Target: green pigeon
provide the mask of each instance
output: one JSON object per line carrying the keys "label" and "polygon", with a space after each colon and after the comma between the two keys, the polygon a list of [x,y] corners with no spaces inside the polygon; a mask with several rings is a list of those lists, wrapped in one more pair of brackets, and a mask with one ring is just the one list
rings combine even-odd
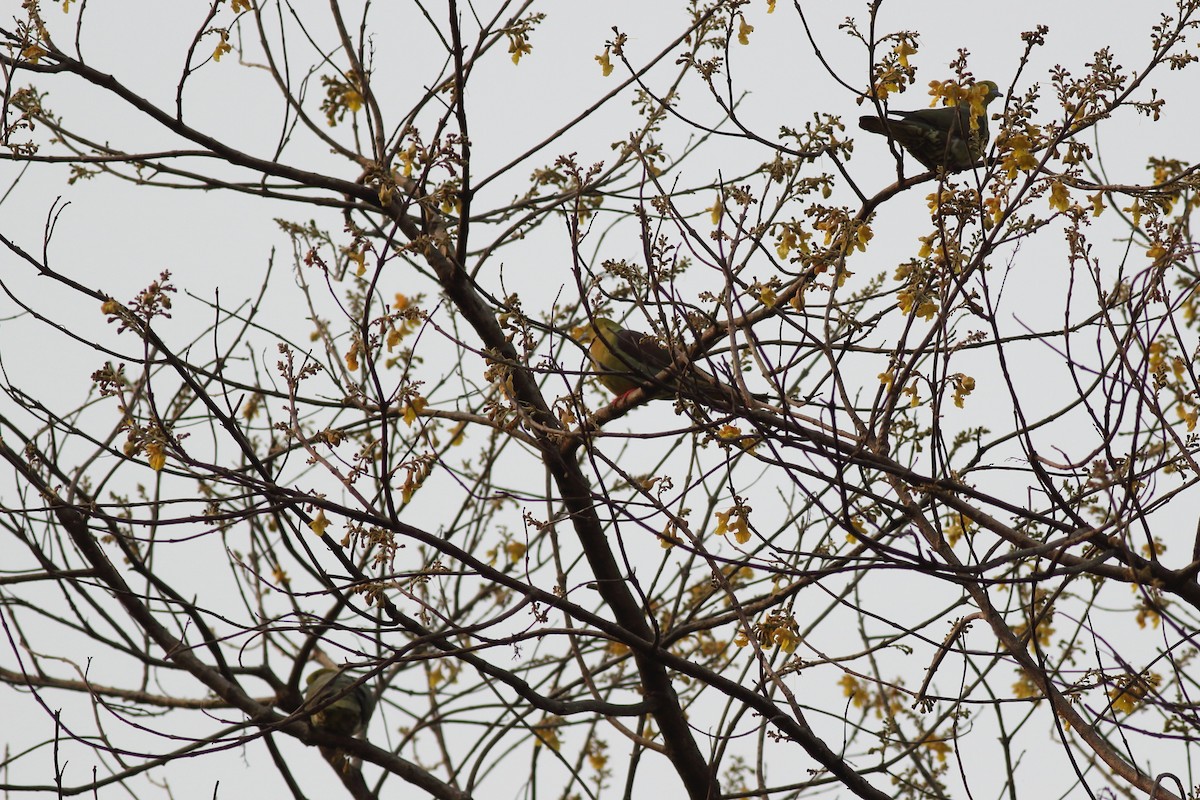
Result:
{"label": "green pigeon", "polygon": [[982,100],[984,111],[974,116],[974,129],[972,125],[970,105],[965,99],[959,105],[913,111],[888,110],[888,115],[895,115],[898,119],[863,116],[859,118],[859,127],[869,132],[888,136],[915,157],[923,166],[932,171],[942,168],[954,172],[970,169],[982,158],[989,140],[986,107],[992,100],[1002,96],[995,82],[985,81],[981,84],[989,89]]}
{"label": "green pigeon", "polygon": [[[678,392],[685,394],[698,394],[710,402],[728,406],[734,391],[694,365],[684,369],[682,377],[673,377],[671,386],[656,380],[657,375],[674,364],[675,359],[669,350],[656,338],[640,332],[623,328],[609,318],[597,317],[581,339],[589,344],[588,355],[597,371],[597,377],[601,384],[618,396],[615,402],[619,402],[636,389],[648,386],[648,399],[664,399],[674,396]],[[766,400],[765,395],[754,395],[755,399]]]}
{"label": "green pigeon", "polygon": [[364,683],[357,683],[357,679],[350,674],[335,669],[321,668],[309,675],[305,692],[306,706],[318,709],[310,713],[310,722],[313,726],[337,735],[355,736],[365,731],[376,704],[374,695]]}

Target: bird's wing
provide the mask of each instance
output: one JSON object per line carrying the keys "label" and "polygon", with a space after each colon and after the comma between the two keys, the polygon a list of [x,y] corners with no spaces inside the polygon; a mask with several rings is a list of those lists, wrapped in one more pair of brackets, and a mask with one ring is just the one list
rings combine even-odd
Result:
{"label": "bird's wing", "polygon": [[[676,360],[671,351],[656,338],[638,331],[622,328],[610,323],[603,327],[597,326],[596,336],[599,341],[588,351],[601,371],[599,377],[602,383],[612,391],[619,394],[652,382],[657,375],[675,364]],[[732,389],[693,362],[680,367],[679,373],[670,379],[670,387],[658,387],[654,396],[665,397],[664,391],[698,395],[711,403],[727,404]],[[765,396],[755,395],[756,399],[765,400]]]}
{"label": "bird's wing", "polygon": [[[623,329],[618,336],[616,345],[633,360],[638,361],[639,371],[646,372],[646,377],[651,378],[676,362],[670,351],[657,338],[634,331]],[[672,381],[675,390],[682,390],[685,394],[691,392],[707,398],[717,397],[724,398],[727,391],[721,381],[694,363],[688,363]]]}
{"label": "bird's wing", "polygon": [[899,117],[906,122],[916,124],[938,132],[955,133],[964,129],[964,123],[969,124],[968,109],[964,107],[943,107],[910,111],[889,111],[889,113]]}
{"label": "bird's wing", "polygon": [[626,363],[619,365],[627,370],[645,373],[647,377],[652,377],[673,364],[673,359],[667,348],[654,337],[641,332],[622,328],[615,335],[615,341],[611,342],[618,358]]}

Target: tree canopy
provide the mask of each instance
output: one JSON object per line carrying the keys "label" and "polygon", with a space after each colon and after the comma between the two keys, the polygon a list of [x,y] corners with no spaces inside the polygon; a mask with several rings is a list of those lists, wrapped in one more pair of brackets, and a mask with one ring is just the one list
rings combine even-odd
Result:
{"label": "tree canopy", "polygon": [[0,21],[4,183],[0,201],[0,529],[2,533],[0,699],[7,725],[0,790],[51,795],[473,797],[881,798],[1194,797],[1200,612],[1197,326],[1193,77],[1200,3],[1186,0],[1049,26],[1050,4],[1015,4],[992,24],[950,25],[944,4],[729,1],[611,4],[224,0],[145,7],[25,0]]}

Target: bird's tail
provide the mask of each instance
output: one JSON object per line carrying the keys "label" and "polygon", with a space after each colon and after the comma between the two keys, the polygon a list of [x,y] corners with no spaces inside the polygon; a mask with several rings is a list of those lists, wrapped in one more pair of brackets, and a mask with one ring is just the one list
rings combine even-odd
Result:
{"label": "bird's tail", "polygon": [[888,135],[884,120],[877,116],[861,116],[859,119],[859,127],[864,130],[873,133],[884,135]]}

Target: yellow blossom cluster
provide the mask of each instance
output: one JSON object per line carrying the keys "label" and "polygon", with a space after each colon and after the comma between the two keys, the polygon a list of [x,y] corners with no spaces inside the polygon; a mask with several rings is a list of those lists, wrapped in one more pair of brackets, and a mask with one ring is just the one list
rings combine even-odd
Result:
{"label": "yellow blossom cluster", "polygon": [[[798,625],[793,614],[787,611],[778,610],[770,612],[767,617],[753,626],[752,632],[755,638],[762,646],[777,646],[784,652],[793,652],[801,640]],[[743,629],[734,638],[734,644],[739,647],[743,647],[749,644],[749,637]]]}
{"label": "yellow blossom cluster", "polygon": [[740,501],[725,511],[716,513],[717,526],[714,532],[717,535],[733,534],[736,542],[740,544],[745,544],[751,539],[751,533],[748,524],[748,520],[751,508]]}

